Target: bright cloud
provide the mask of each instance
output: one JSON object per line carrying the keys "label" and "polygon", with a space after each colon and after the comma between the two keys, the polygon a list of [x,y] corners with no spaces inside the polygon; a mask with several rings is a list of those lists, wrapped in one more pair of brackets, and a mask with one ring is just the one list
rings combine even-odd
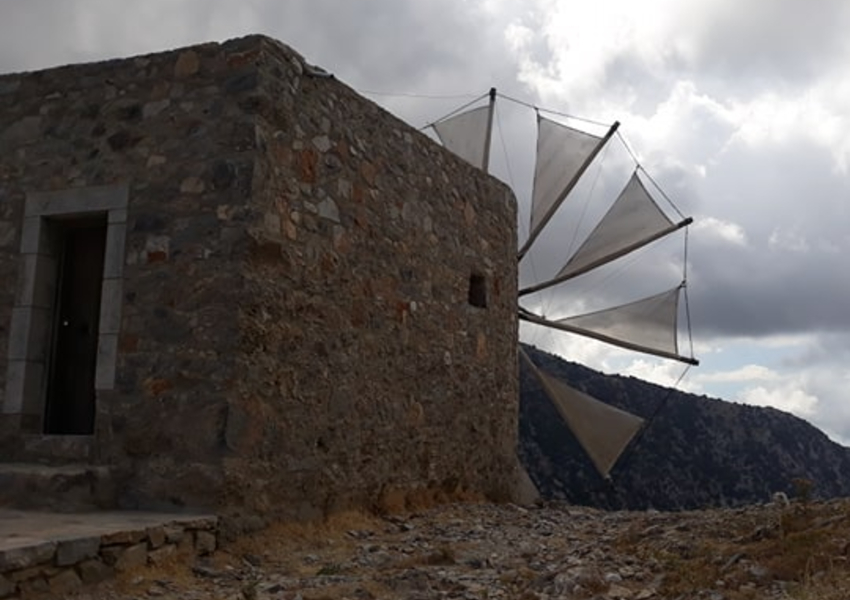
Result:
{"label": "bright cloud", "polygon": [[773,370],[761,365],[747,364],[737,369],[704,374],[698,378],[702,383],[736,383],[758,381],[775,381],[780,378],[779,374]]}
{"label": "bright cloud", "polygon": [[715,240],[720,242],[742,247],[747,245],[747,236],[742,226],[738,224],[710,216],[704,216],[696,220],[693,228],[695,236],[701,236],[709,240]]}
{"label": "bright cloud", "polygon": [[818,403],[817,398],[789,382],[776,387],[756,386],[747,388],[742,391],[738,399],[745,403],[760,406],[770,406],[805,417],[815,416]]}

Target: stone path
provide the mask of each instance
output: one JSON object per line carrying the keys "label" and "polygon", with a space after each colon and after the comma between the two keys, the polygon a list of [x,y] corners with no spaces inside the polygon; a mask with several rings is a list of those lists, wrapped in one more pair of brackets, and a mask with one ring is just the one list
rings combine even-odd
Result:
{"label": "stone path", "polygon": [[757,599],[843,600],[850,597],[850,500],[677,513],[639,512],[610,513],[584,508],[554,505],[531,508],[503,505],[474,504],[445,506],[405,516],[382,518],[343,514],[322,525],[278,526],[238,541],[186,568],[167,564],[127,573],[116,581],[79,591],[79,600],[128,600],[132,598],[154,598],[240,600],[418,599],[459,598],[639,600],[658,599],[752,600]]}

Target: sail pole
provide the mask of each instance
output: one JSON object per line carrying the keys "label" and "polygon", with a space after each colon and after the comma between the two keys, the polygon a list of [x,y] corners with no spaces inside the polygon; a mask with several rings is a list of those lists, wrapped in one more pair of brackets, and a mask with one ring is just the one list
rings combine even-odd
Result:
{"label": "sail pole", "polygon": [[688,217],[683,220],[634,243],[624,247],[615,252],[597,259],[580,268],[556,277],[548,281],[523,288],[518,291],[518,296],[522,296],[537,292],[559,284],[588,272],[602,265],[609,263],[638,249],[685,227],[693,223],[693,217]]}
{"label": "sail pole", "polygon": [[537,225],[530,233],[528,238],[518,253],[518,260],[521,260],[528,251],[538,236],[579,180],[598,154],[613,136],[619,127],[620,123],[616,121],[582,164],[578,170],[559,195],[555,201]]}
{"label": "sail pole", "polygon": [[492,87],[489,92],[489,96],[488,119],[487,123],[482,164],[482,169],[485,173],[489,172],[489,164],[492,130],[495,106],[497,91],[495,87]]}
{"label": "sail pole", "polygon": [[697,359],[637,344],[586,329],[570,325],[566,323],[550,321],[524,309],[520,309],[518,317],[522,320],[532,323],[587,337],[626,349],[649,354],[663,358],[671,359],[691,365],[698,366],[699,362]]}

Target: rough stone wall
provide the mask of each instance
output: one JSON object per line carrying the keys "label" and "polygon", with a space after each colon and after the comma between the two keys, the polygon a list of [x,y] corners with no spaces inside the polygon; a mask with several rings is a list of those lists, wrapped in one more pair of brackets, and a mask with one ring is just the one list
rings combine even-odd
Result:
{"label": "rough stone wall", "polygon": [[[124,506],[202,505],[302,517],[364,503],[398,509],[402,504],[472,493],[507,498],[513,481],[517,429],[515,203],[509,191],[333,79],[307,76],[301,57],[273,40],[259,36],[125,60],[0,77],[0,281],[18,280],[21,211],[26,192],[130,182],[121,329],[115,390],[99,392],[94,459],[113,466],[123,482]],[[20,438],[0,414],[0,457],[25,459]],[[11,286],[0,286],[0,349],[7,345]],[[471,275],[483,278],[488,307],[471,306],[468,297]],[[0,394],[4,388],[5,364],[0,362]]]}
{"label": "rough stone wall", "polygon": [[[207,501],[207,479],[220,481],[221,431],[234,375],[234,354],[239,338],[236,315],[242,287],[237,257],[244,251],[255,146],[255,130],[251,115],[240,105],[256,84],[256,66],[241,54],[254,43],[248,39],[223,46],[211,44],[184,51],[0,77],[0,280],[9,284],[0,286],[0,346],[5,357],[10,308],[20,266],[20,229],[25,193],[128,182],[130,186],[119,354],[115,390],[99,392],[95,460],[114,463],[133,480],[123,501],[126,505]],[[8,430],[12,415],[0,415],[7,423],[0,457],[24,460],[25,441]],[[1,361],[0,378],[5,377],[6,363]]]}
{"label": "rough stone wall", "polygon": [[[253,251],[245,266],[246,290],[240,313],[243,341],[240,354],[239,421],[229,421],[228,443],[257,459],[234,464],[231,472],[251,499],[287,504],[300,516],[366,503],[389,509],[470,492],[506,498],[512,483],[517,427],[515,201],[509,190],[334,80],[307,76],[289,51],[270,42],[265,45],[258,113],[260,159],[256,168],[252,212],[259,216],[252,225]],[[484,276],[487,308],[469,305],[470,275]]]}

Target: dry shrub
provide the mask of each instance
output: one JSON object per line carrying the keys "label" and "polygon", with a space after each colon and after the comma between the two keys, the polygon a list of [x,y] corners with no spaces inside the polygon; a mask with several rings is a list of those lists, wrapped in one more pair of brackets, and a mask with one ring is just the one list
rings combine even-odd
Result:
{"label": "dry shrub", "polygon": [[456,563],[456,556],[454,551],[449,545],[443,545],[427,556],[425,563],[431,565],[452,565]]}
{"label": "dry shrub", "polygon": [[698,551],[694,551],[689,558],[685,559],[677,552],[663,550],[657,553],[655,557],[663,566],[664,578],[664,591],[676,595],[691,593],[695,590],[711,588],[721,576],[720,567],[713,559],[717,553],[703,546]]}
{"label": "dry shrub", "polygon": [[441,485],[435,484],[423,487],[408,488],[392,486],[386,486],[381,492],[374,508],[375,513],[382,515],[390,515],[421,511],[433,508],[437,506],[452,503],[477,503],[485,501],[484,496],[480,493],[467,490],[459,485],[451,483],[445,483]]}
{"label": "dry shrub", "polygon": [[812,499],[812,492],[814,487],[814,483],[812,480],[805,478],[796,478],[791,480],[795,498],[804,504],[810,503]]}
{"label": "dry shrub", "polygon": [[847,600],[850,596],[850,580],[847,573],[847,565],[832,562],[825,571],[813,572],[809,569],[801,582],[793,586],[789,591],[790,598],[797,600]]}
{"label": "dry shrub", "polygon": [[270,524],[266,529],[236,539],[214,555],[212,559],[217,568],[224,568],[228,565],[242,566],[243,556],[252,555],[260,558],[263,564],[272,565],[283,572],[299,576],[313,576],[323,565],[306,564],[303,559],[304,554],[321,553],[324,565],[345,564],[356,552],[357,540],[348,535],[348,531],[380,531],[386,524],[375,516],[356,511],[335,513],[323,521],[301,522],[279,522]]}
{"label": "dry shrub", "polygon": [[392,567],[396,569],[408,569],[421,566],[447,566],[457,564],[457,552],[451,546],[444,544],[428,554],[417,554],[410,556],[402,556]]}

